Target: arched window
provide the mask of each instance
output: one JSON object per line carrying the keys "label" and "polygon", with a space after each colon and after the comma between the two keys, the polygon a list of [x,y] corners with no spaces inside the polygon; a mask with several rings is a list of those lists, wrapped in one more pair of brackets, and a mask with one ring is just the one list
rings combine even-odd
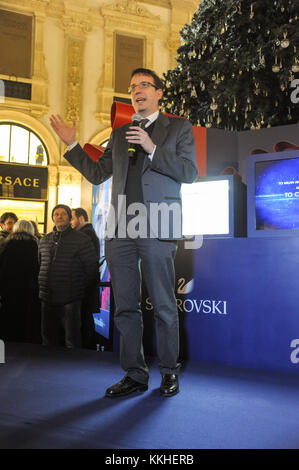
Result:
{"label": "arched window", "polygon": [[15,163],[46,166],[48,165],[48,156],[46,148],[38,136],[32,131],[18,124],[4,123],[0,123],[0,162]]}

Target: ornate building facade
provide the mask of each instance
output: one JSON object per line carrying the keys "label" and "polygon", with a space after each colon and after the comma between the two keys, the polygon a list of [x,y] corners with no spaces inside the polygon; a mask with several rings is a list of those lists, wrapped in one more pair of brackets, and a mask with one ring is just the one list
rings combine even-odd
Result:
{"label": "ornate building facade", "polygon": [[[26,192],[8,191],[8,186],[30,181],[30,175],[19,179],[0,178],[0,212],[13,210],[30,218],[30,202],[40,202],[40,209],[34,213],[42,231],[52,230],[51,212],[56,203],[63,202],[73,207],[82,206],[91,214],[92,186],[63,159],[65,148],[52,131],[49,122],[50,114],[59,114],[70,123],[76,118],[78,131],[77,138],[81,145],[88,142],[99,145],[106,141],[110,134],[110,109],[114,100],[129,102],[130,97],[124,88],[127,77],[125,71],[123,77],[116,77],[123,69],[122,63],[135,64],[153,69],[160,75],[175,65],[176,50],[180,45],[179,32],[183,25],[189,22],[199,2],[194,0],[0,0],[0,23],[4,45],[0,54],[0,159],[0,171],[9,170],[9,165],[16,165],[22,173],[25,159],[19,160],[13,153],[13,131],[8,135],[8,129],[21,128],[29,131],[28,156],[36,152],[35,163],[38,167],[38,148],[43,148],[43,165],[47,170],[47,193],[40,201],[26,196]],[[25,133],[21,140],[14,143],[24,150]],[[28,158],[28,172],[32,165],[32,157]],[[36,137],[41,143],[33,148]],[[18,69],[24,58],[23,70]]]}

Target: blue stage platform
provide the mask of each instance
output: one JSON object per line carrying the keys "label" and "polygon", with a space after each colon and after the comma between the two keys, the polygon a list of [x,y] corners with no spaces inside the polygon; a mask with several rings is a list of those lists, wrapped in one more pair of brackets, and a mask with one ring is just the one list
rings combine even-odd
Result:
{"label": "blue stage platform", "polygon": [[[6,364],[0,364],[0,449],[116,449],[119,456],[126,449],[299,449],[299,423],[296,411],[299,407],[299,377],[289,374],[282,374],[203,364],[190,361],[186,364],[180,380],[181,392],[172,398],[161,397],[159,393],[160,375],[155,361],[150,364],[150,379],[148,392],[112,400],[104,397],[106,388],[120,379],[122,375],[117,355],[113,353],[87,350],[65,350],[61,348],[46,349],[39,345],[17,344],[6,344]],[[106,455],[111,455],[110,450],[95,455],[99,464]],[[209,464],[217,454],[209,456]],[[238,464],[243,461],[244,456],[239,456]]]}
{"label": "blue stage platform", "polygon": [[[260,238],[204,239],[202,247],[196,250],[184,250],[184,242],[180,242],[176,260],[176,291],[181,329],[181,357],[202,362],[265,370],[299,373],[299,280],[298,276],[299,256],[299,237],[273,238]],[[145,294],[143,305],[145,326],[144,340],[147,352],[154,354],[154,341],[151,335],[152,310],[150,300]]]}

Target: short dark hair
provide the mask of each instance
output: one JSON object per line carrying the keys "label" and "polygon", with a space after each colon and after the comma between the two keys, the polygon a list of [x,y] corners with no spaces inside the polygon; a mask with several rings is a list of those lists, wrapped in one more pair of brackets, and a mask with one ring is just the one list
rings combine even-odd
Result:
{"label": "short dark hair", "polygon": [[83,216],[85,221],[87,222],[88,220],[88,215],[85,209],[81,208],[76,208],[71,210],[74,211],[77,218],[78,217]]}
{"label": "short dark hair", "polygon": [[55,206],[52,211],[52,215],[51,216],[53,221],[53,216],[56,209],[59,208],[63,208],[67,213],[70,221],[72,217],[72,215],[71,210],[69,206],[63,204],[59,204]]}
{"label": "short dark hair", "polygon": [[13,218],[15,221],[16,223],[18,220],[18,218],[15,213],[10,212],[6,212],[2,214],[0,220],[0,224],[4,224],[8,218]]}
{"label": "short dark hair", "polygon": [[131,80],[133,76],[140,74],[148,76],[150,76],[154,79],[154,83],[158,90],[159,89],[163,89],[163,83],[159,76],[153,71],[149,69],[143,68],[135,68],[131,74]]}

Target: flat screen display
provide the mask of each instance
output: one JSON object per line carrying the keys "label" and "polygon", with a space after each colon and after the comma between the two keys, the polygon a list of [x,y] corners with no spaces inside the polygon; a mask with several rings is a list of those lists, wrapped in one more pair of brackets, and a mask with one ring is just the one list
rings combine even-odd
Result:
{"label": "flat screen display", "polygon": [[109,326],[110,318],[110,311],[101,308],[99,313],[94,313],[93,315],[95,327],[95,331],[103,336],[107,339],[109,339],[109,330],[110,324]]}
{"label": "flat screen display", "polygon": [[260,230],[299,229],[299,158],[288,158],[279,160],[271,160],[255,162],[255,202],[256,224],[256,230]]}
{"label": "flat screen display", "polygon": [[229,195],[229,179],[218,179],[220,180],[202,181],[196,182],[192,184],[182,184],[182,226],[183,236],[202,235],[228,235],[230,230],[229,221],[230,212]]}

